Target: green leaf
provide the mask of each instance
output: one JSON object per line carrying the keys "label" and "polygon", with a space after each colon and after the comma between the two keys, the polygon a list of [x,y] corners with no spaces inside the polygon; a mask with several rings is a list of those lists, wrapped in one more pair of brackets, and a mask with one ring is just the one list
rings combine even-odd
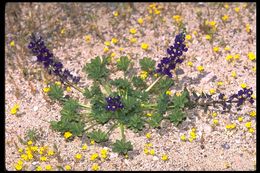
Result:
{"label": "green leaf", "polygon": [[143,120],[140,116],[136,115],[135,115],[131,117],[129,123],[128,122],[128,127],[133,130],[135,131],[133,132],[138,132],[138,131],[143,129],[144,125],[144,121]]}
{"label": "green leaf", "polygon": [[161,94],[158,99],[157,101],[157,105],[158,113],[163,115],[166,111],[170,100],[168,95],[165,94]]}
{"label": "green leaf", "polygon": [[123,140],[115,140],[117,141],[113,144],[112,151],[115,152],[116,152],[120,154],[127,154],[127,152],[133,150],[133,147],[130,141],[126,141],[122,139]]}
{"label": "green leaf", "polygon": [[133,84],[136,88],[141,88],[142,89],[147,88],[147,86],[145,82],[143,81],[145,80],[143,80],[139,77],[134,76],[132,80]]}
{"label": "green leaf", "polygon": [[142,70],[149,72],[151,72],[155,70],[155,65],[156,61],[151,59],[152,58],[145,57],[139,61],[139,63],[141,67]]}
{"label": "green leaf", "polygon": [[156,84],[155,85],[151,90],[151,92],[158,94],[161,93],[165,93],[170,87],[174,85],[174,81],[170,78],[167,76],[164,78],[160,79],[158,83]]}
{"label": "green leaf", "polygon": [[86,87],[83,94],[87,99],[89,99],[95,96],[95,97],[97,96],[101,96],[102,94],[100,87],[97,82],[94,82],[90,89],[89,89]]}
{"label": "green leaf", "polygon": [[50,92],[49,90],[48,95],[52,100],[56,100],[60,101],[63,97],[63,90],[59,85],[55,84],[54,84],[50,86]]}
{"label": "green leaf", "polygon": [[187,104],[189,100],[188,99],[188,93],[184,91],[185,92],[182,92],[180,96],[177,96],[175,92],[175,95],[173,97],[173,104],[175,105],[172,105],[176,108],[182,108],[186,105],[184,104]]}
{"label": "green leaf", "polygon": [[89,133],[86,135],[92,140],[93,140],[98,143],[107,141],[108,139],[108,137],[107,133],[103,132],[99,129],[100,130],[96,130]]}
{"label": "green leaf", "polygon": [[154,128],[156,128],[160,126],[160,122],[162,121],[163,117],[161,114],[153,114],[153,115],[149,121],[148,121],[150,125]]}
{"label": "green leaf", "polygon": [[87,63],[83,69],[88,75],[88,77],[94,80],[98,80],[99,82],[102,78],[106,78],[108,76],[109,72],[109,71],[106,66],[107,64],[107,58],[102,57],[102,59],[98,56],[96,57],[94,58],[96,59],[92,59],[90,63]]}
{"label": "green leaf", "polygon": [[127,56],[121,56],[118,62],[117,63],[117,67],[118,69],[123,71],[127,71],[128,67],[130,63],[130,61]]}
{"label": "green leaf", "polygon": [[131,85],[129,81],[126,79],[119,78],[119,79],[112,80],[110,81],[111,85],[113,85],[117,87],[118,89],[129,90],[131,89]]}
{"label": "green leaf", "polygon": [[178,125],[181,121],[182,123],[183,118],[184,120],[184,115],[183,111],[177,108],[175,108],[169,116],[170,121],[176,125]]}

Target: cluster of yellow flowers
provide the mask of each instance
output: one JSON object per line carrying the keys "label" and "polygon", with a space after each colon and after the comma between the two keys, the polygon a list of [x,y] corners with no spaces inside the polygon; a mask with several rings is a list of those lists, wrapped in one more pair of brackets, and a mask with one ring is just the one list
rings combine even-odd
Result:
{"label": "cluster of yellow flowers", "polygon": [[10,113],[11,114],[13,115],[17,114],[18,109],[19,111],[20,105],[18,104],[16,104],[11,108]]}
{"label": "cluster of yellow flowers", "polygon": [[158,5],[155,3],[153,3],[148,6],[148,10],[149,14],[154,14],[158,15],[162,13],[161,12],[160,10],[164,7],[162,5]]}

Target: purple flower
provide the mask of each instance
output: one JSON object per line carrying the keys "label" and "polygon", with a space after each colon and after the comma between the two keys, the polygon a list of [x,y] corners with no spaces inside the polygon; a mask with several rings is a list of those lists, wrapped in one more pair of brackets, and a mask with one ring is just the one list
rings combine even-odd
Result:
{"label": "purple flower", "polygon": [[120,99],[122,98],[119,96],[115,96],[117,97],[107,97],[106,99],[107,103],[106,108],[108,111],[113,111],[113,112],[119,109],[125,108],[124,107]]}
{"label": "purple flower", "polygon": [[28,46],[29,49],[31,50],[32,54],[36,56],[39,63],[42,63],[47,70],[49,74],[53,74],[59,76],[61,80],[61,82],[72,81],[73,83],[77,83],[80,81],[80,77],[74,76],[70,74],[69,70],[65,69],[64,71],[63,68],[63,64],[60,62],[54,59],[53,53],[51,53],[49,49],[47,49],[43,40],[42,37],[37,34],[32,34],[30,37],[30,42]]}
{"label": "purple flower", "polygon": [[181,64],[184,60],[184,59],[180,57],[183,55],[183,52],[187,52],[188,50],[188,49],[184,43],[185,39],[185,34],[183,33],[179,33],[175,38],[175,43],[167,49],[167,51],[168,57],[164,57],[161,61],[157,66],[156,72],[162,74],[162,75],[166,75],[172,78],[172,75],[171,70],[175,69],[175,68],[178,63]]}

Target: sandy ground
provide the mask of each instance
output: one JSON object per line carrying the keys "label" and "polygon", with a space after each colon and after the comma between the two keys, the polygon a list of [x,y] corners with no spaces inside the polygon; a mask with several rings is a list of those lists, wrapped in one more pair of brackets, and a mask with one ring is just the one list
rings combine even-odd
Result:
{"label": "sandy ground", "polygon": [[[66,142],[64,137],[50,129],[48,121],[60,119],[60,104],[49,102],[42,90],[47,85],[40,79],[42,67],[32,62],[32,58],[27,49],[27,36],[32,32],[40,32],[55,55],[65,64],[63,65],[83,78],[78,86],[83,87],[90,83],[82,69],[86,63],[96,56],[104,54],[104,41],[109,41],[114,37],[118,39],[118,44],[110,46],[109,53],[115,52],[114,61],[122,55],[128,55],[138,68],[138,60],[145,56],[151,57],[158,62],[166,54],[165,50],[173,42],[177,28],[172,16],[179,15],[183,18],[187,31],[193,38],[188,42],[189,50],[185,55],[186,61],[179,67],[184,71],[179,76],[180,86],[187,84],[189,89],[208,92],[210,88],[217,88],[217,82],[221,80],[224,84],[216,90],[229,95],[238,91],[241,83],[245,83],[256,91],[256,73],[251,69],[256,66],[256,61],[250,61],[246,55],[250,52],[256,53],[256,4],[230,3],[228,9],[219,3],[161,3],[161,14],[151,18],[148,9],[150,3],[134,3],[133,6],[119,4],[103,3],[94,4],[88,3],[80,4],[52,3],[12,4],[8,3],[5,12],[6,16],[5,79],[5,165],[7,170],[15,170],[14,164],[19,160],[20,155],[14,143],[20,147],[24,147],[18,140],[18,136],[24,137],[28,129],[35,128],[40,131],[40,138],[36,143],[50,146],[52,148],[55,143],[58,147],[63,161],[59,163],[56,157],[50,157],[47,162],[38,162],[32,161],[24,162],[24,170],[34,170],[36,165],[44,166],[50,163],[55,171],[58,165],[63,167],[67,164],[71,165],[73,170],[91,170],[92,163],[99,163],[100,170],[254,170],[256,165],[256,135],[247,130],[245,123],[251,121],[253,130],[257,121],[248,112],[255,110],[255,103],[252,105],[246,104],[241,111],[234,113],[218,114],[219,123],[215,128],[212,122],[212,110],[205,113],[199,109],[187,111],[188,119],[178,127],[163,121],[161,129],[147,129],[138,134],[126,129],[126,136],[132,143],[135,150],[129,153],[129,158],[125,158],[112,152],[109,143],[102,145],[87,143],[89,147],[86,152],[81,150],[81,138],[76,138],[71,142]],[[216,22],[217,32],[212,44],[206,38],[198,26],[201,22],[198,18],[200,12],[203,19]],[[109,155],[106,161],[90,161],[90,155],[104,147],[108,147]],[[198,138],[193,142],[179,140],[182,133],[187,135],[194,126],[197,130]],[[155,155],[146,155],[143,151],[146,142],[152,143]],[[240,54],[240,59],[231,63],[226,62],[225,57],[229,54]],[[132,44],[126,40],[133,37],[128,30],[132,28],[137,28],[137,33],[133,36],[137,38],[137,42]],[[16,103],[20,105],[18,116],[10,114],[10,110]],[[111,141],[115,141],[121,135],[117,128],[110,137]],[[79,162],[75,162],[75,153],[81,153],[84,158]],[[230,123],[236,123],[236,128],[228,131],[225,126]],[[84,99],[75,89],[70,94],[82,100]],[[144,42],[149,44],[149,50],[145,51],[139,46]],[[205,69],[203,73],[198,72],[196,67],[201,64]],[[167,154],[170,160],[164,161],[160,160],[163,154]],[[220,19],[224,15],[228,15],[229,19],[225,23]],[[216,46],[220,46],[219,54],[211,50]],[[141,17],[145,20],[142,25],[137,23],[137,19]],[[230,73],[235,70],[238,76],[234,79]],[[251,32],[246,32],[246,24],[250,24]],[[244,116],[242,123],[238,121],[237,116]],[[151,132],[151,139],[146,139],[145,134]],[[88,34],[92,37],[89,42],[84,39]],[[187,61],[193,61],[193,67],[187,66]],[[226,45],[230,46],[230,51],[223,50]],[[240,13],[234,12],[236,7],[240,7]],[[116,18],[112,13],[116,11],[120,12]],[[28,76],[24,75],[24,70],[28,70]],[[173,87],[171,91],[175,92],[178,88]],[[200,137],[204,132],[203,141]],[[14,41],[14,46],[9,44]],[[126,13],[126,19],[122,16]]]}

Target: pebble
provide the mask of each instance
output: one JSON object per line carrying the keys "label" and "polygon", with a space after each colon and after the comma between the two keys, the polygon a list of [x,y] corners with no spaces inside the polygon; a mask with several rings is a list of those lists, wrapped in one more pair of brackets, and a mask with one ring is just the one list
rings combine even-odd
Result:
{"label": "pebble", "polygon": [[32,162],[32,166],[33,164],[34,166],[38,164],[39,164],[38,160],[37,162]]}
{"label": "pebble", "polygon": [[35,112],[40,108],[38,106],[34,106],[33,108],[33,112],[34,110]]}
{"label": "pebble", "polygon": [[110,159],[118,157],[118,153],[111,153],[110,155]]}
{"label": "pebble", "polygon": [[220,145],[225,149],[230,149],[230,145],[227,143]]}
{"label": "pebble", "polygon": [[160,159],[156,156],[153,156],[153,160],[156,161]]}

